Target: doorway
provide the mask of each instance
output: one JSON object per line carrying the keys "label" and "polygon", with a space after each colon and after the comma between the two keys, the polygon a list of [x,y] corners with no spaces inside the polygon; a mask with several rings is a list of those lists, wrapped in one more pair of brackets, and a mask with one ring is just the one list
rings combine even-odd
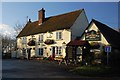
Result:
{"label": "doorway", "polygon": [[31,57],[31,48],[28,48],[27,51],[28,55],[28,59],[32,58]]}
{"label": "doorway", "polygon": [[55,58],[55,47],[52,47],[52,58]]}

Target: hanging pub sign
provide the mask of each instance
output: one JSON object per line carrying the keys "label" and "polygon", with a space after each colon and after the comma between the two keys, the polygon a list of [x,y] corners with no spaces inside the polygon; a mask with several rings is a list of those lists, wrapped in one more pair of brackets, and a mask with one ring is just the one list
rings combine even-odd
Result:
{"label": "hanging pub sign", "polygon": [[90,41],[100,41],[101,40],[101,36],[100,31],[90,30],[92,31],[86,31],[85,34],[85,40]]}

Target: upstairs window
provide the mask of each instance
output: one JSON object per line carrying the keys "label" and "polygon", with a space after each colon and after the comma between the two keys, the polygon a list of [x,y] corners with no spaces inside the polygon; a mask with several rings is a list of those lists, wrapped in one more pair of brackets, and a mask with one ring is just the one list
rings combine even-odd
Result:
{"label": "upstairs window", "polygon": [[56,39],[58,40],[62,39],[62,32],[56,32]]}
{"label": "upstairs window", "polygon": [[39,35],[39,41],[42,42],[43,42],[43,34]]}
{"label": "upstairs window", "polygon": [[27,38],[25,37],[22,38],[22,43],[25,44],[27,43]]}

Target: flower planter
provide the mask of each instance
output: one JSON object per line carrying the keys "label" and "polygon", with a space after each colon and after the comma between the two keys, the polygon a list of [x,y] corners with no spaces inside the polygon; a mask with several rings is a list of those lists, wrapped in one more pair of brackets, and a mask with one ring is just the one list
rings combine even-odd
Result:
{"label": "flower planter", "polygon": [[28,45],[31,46],[35,46],[35,42],[36,41],[32,40],[28,42]]}
{"label": "flower planter", "polygon": [[54,40],[51,39],[47,39],[44,43],[49,45],[50,44],[54,44]]}
{"label": "flower planter", "polygon": [[94,41],[91,45],[91,49],[96,49],[100,48],[100,44],[95,42]]}

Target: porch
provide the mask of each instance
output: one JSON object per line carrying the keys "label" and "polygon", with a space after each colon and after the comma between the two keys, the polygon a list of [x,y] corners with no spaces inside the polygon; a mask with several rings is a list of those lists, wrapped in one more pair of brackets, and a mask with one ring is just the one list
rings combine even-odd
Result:
{"label": "porch", "polygon": [[[90,54],[90,43],[89,45],[88,41],[78,40],[73,40],[75,41],[71,41],[67,44],[66,51],[66,56],[68,60],[68,62],[71,62],[75,64],[77,63],[88,64],[88,60],[87,60]],[[87,58],[86,59],[86,57],[87,57]]]}

